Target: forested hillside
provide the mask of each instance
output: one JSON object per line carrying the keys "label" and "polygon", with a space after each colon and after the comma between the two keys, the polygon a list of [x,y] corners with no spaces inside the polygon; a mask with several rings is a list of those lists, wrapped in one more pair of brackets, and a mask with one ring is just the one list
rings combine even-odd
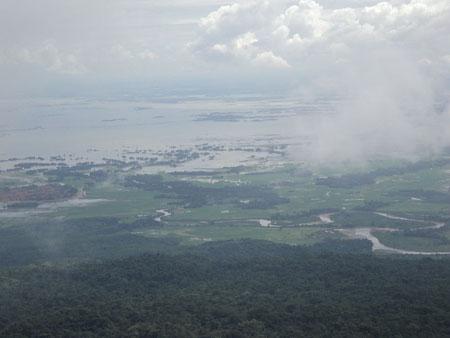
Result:
{"label": "forested hillside", "polygon": [[101,336],[124,337],[283,337],[318,336],[332,337],[347,336],[375,337],[450,336],[450,268],[448,260],[433,258],[408,258],[397,256],[382,257],[370,255],[370,244],[365,241],[336,242],[310,248],[294,247],[266,242],[245,240],[209,243],[178,255],[150,254],[110,261],[68,266],[49,266],[41,265],[2,270],[0,274],[0,337],[89,337]]}

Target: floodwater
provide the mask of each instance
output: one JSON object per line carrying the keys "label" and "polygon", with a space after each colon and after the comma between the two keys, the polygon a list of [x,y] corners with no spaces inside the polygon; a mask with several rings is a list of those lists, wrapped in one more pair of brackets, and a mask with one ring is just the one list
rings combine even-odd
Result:
{"label": "floodwater", "polygon": [[[68,162],[98,161],[104,158],[121,159],[124,153],[140,150],[161,150],[173,147],[189,147],[200,144],[217,144],[232,147],[238,145],[252,145],[303,141],[308,138],[307,133],[299,135],[299,126],[305,125],[307,121],[332,111],[333,104],[332,100],[307,101],[271,98],[257,98],[235,99],[226,98],[212,99],[193,98],[177,99],[141,100],[136,99],[118,100],[117,101],[79,99],[70,99],[0,100],[0,161],[12,158],[23,158],[33,156],[41,156],[47,159],[53,156],[61,156]],[[222,158],[215,158],[214,162],[224,161],[228,165],[234,161],[243,161],[242,154],[231,154]],[[205,166],[204,162],[197,166]],[[6,162],[0,162],[4,167]]]}

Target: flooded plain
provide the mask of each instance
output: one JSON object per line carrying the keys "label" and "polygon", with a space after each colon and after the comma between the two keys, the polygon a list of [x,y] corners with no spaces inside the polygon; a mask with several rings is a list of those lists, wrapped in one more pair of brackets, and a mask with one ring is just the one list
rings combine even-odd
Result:
{"label": "flooded plain", "polygon": [[229,166],[246,161],[257,161],[264,157],[259,153],[254,153],[251,157],[239,150],[250,146],[254,147],[281,144],[299,145],[308,143],[308,127],[312,121],[332,112],[334,108],[334,100],[306,100],[251,97],[243,99],[217,98],[213,99],[195,98],[180,99],[162,98],[155,100],[128,99],[120,101],[77,99],[37,99],[24,101],[0,100],[0,107],[2,121],[0,128],[0,167],[6,168],[23,159],[38,157],[55,162],[63,160],[69,164],[87,161],[100,161],[105,158],[120,160],[129,157],[136,157],[143,152],[149,153],[174,148],[191,148],[197,145],[205,144],[227,148],[227,152],[213,158],[193,161],[187,169]]}

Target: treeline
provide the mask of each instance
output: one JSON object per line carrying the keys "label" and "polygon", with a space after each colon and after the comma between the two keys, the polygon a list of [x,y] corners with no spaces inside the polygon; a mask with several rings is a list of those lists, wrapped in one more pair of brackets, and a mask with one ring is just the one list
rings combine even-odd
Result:
{"label": "treeline", "polygon": [[74,196],[78,191],[73,187],[68,185],[58,184],[45,184],[43,185],[31,185],[16,187],[8,187],[0,188],[0,202],[18,202],[41,201],[51,201],[70,198]]}
{"label": "treeline", "polygon": [[[286,198],[281,197],[269,187],[251,185],[247,184],[230,186],[208,187],[194,184],[190,182],[179,180],[165,181],[161,175],[134,175],[126,177],[124,184],[125,186],[158,193],[157,197],[177,200],[173,203],[190,208],[196,208],[208,205],[231,203],[243,209],[262,209],[271,208],[290,201]],[[248,200],[248,203],[241,203],[240,200]]]}

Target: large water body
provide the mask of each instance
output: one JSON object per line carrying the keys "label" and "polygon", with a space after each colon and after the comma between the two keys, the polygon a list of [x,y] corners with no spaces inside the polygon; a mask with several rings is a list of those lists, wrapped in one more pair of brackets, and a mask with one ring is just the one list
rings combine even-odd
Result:
{"label": "large water body", "polygon": [[16,157],[41,156],[45,158],[60,155],[81,161],[88,160],[99,160],[106,157],[120,159],[123,152],[144,149],[158,150],[174,147],[187,147],[204,143],[228,145],[226,146],[277,142],[298,143],[306,142],[310,136],[305,126],[324,115],[332,113],[335,99],[319,99],[311,100],[255,97],[251,98],[166,98],[155,100],[129,99],[118,100],[66,99],[40,99],[0,100],[0,160]]}

